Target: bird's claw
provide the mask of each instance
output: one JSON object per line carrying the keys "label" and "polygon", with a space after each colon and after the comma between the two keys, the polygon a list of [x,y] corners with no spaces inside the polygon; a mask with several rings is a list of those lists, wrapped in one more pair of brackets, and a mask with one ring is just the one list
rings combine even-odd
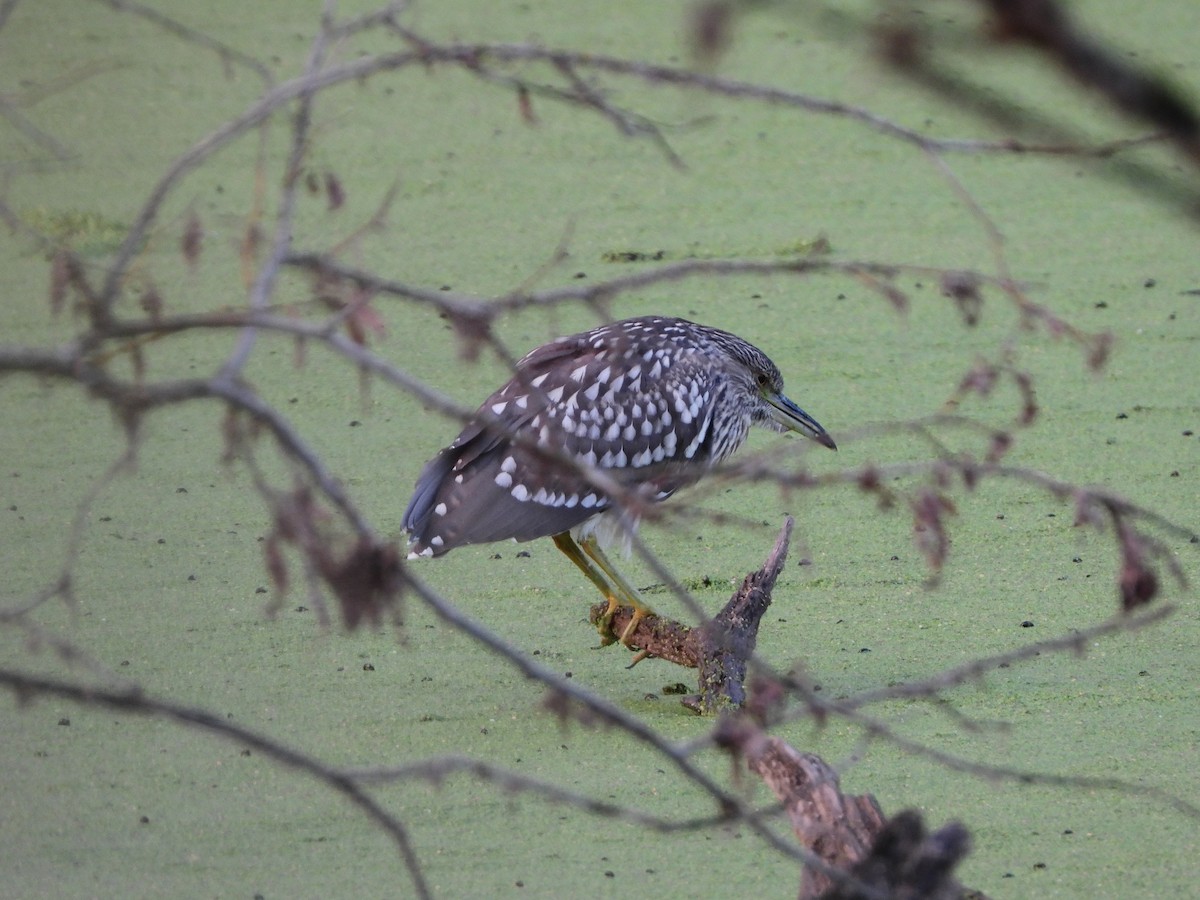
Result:
{"label": "bird's claw", "polygon": [[633,646],[630,642],[631,639],[641,621],[646,617],[646,611],[635,607],[630,621],[620,636],[620,642],[630,650],[640,649]]}
{"label": "bird's claw", "polygon": [[606,609],[595,622],[597,630],[600,636],[600,646],[605,647],[614,643],[619,639],[612,627],[612,619],[619,606],[615,599],[610,597]]}
{"label": "bird's claw", "polygon": [[637,651],[629,664],[626,668],[631,669],[644,659],[653,657],[653,654],[648,650],[642,649]]}
{"label": "bird's claw", "polygon": [[614,629],[612,623],[613,617],[621,607],[620,603],[614,598],[610,598],[607,608],[597,621],[597,629],[600,635],[602,647],[619,642],[631,651],[637,652],[641,649],[630,642],[638,626],[647,616],[648,610],[631,606],[632,612],[631,619],[619,635]]}

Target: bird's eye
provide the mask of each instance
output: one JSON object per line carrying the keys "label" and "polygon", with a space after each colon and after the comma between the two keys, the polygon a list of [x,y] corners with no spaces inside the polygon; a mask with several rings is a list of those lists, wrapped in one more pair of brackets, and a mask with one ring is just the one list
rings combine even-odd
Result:
{"label": "bird's eye", "polygon": [[756,377],[757,383],[760,388],[768,388],[770,380],[765,373],[759,372]]}

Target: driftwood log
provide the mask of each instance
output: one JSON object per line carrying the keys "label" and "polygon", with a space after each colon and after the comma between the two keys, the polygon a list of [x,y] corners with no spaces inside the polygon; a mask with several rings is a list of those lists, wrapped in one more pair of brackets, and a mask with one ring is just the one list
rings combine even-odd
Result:
{"label": "driftwood log", "polygon": [[[895,900],[986,900],[982,894],[962,888],[952,877],[953,868],[970,852],[970,838],[966,828],[955,822],[928,834],[918,812],[903,811],[887,820],[872,794],[844,795],[836,772],[819,757],[799,751],[763,730],[765,716],[761,701],[746,708],[745,676],[763,615],[771,603],[773,586],[785,563],[794,520],[789,516],[761,569],[747,575],[738,591],[710,622],[694,628],[652,614],[642,619],[628,641],[640,651],[633,662],[652,656],[699,670],[699,693],[683,702],[700,714],[723,714],[715,732],[717,744],[746,762],[775,795],[788,816],[797,839],[814,857],[801,874],[800,900],[867,900],[886,897]],[[610,624],[615,633],[622,634],[634,611],[624,606],[615,613]],[[606,612],[606,603],[592,607],[593,625]]]}

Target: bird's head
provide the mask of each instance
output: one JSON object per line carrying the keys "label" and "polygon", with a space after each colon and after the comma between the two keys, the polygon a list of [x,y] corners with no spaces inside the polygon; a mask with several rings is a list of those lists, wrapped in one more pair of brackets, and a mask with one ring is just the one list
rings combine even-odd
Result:
{"label": "bird's head", "polygon": [[755,423],[779,432],[795,432],[811,439],[832,450],[837,450],[836,442],[815,419],[784,394],[783,380],[778,368],[766,355],[751,345],[745,344],[734,356],[743,368],[743,386],[750,396],[752,407],[751,420]]}

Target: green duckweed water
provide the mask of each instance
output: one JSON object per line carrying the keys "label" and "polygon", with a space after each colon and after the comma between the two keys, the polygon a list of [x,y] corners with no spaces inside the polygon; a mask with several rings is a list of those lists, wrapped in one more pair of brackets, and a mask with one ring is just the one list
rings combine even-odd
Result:
{"label": "green duckweed water", "polygon": [[[331,91],[317,106],[312,168],[337,172],[348,202],[336,213],[307,195],[299,209],[297,246],[321,248],[353,231],[394,183],[398,194],[385,226],[363,237],[353,262],[404,282],[496,297],[535,278],[544,287],[612,277],[611,252],[764,258],[826,237],[835,258],[988,269],[993,252],[982,229],[920,153],[842,120],[616,82],[615,99],[657,120],[687,168],[673,169],[651,142],[624,139],[601,117],[534,98],[537,126],[525,124],[511,95],[456,71],[411,70]],[[682,820],[714,812],[663,760],[614,732],[564,726],[542,710],[542,691],[410,601],[403,632],[323,632],[300,591],[271,619],[260,545],[270,522],[244,471],[221,466],[220,409],[197,402],[151,416],[134,470],[98,493],[74,570],[78,607],[46,606],[38,621],[89,651],[103,679],[133,679],[155,696],[206,707],[337,765],[399,765],[445,753],[469,754],[599,799]],[[1009,461],[1071,481],[1104,485],[1193,529],[1200,464],[1195,226],[1081,160],[953,155],[948,161],[1001,230],[1012,273],[1074,326],[1116,335],[1109,369],[1094,376],[1065,342],[1019,331],[1003,299],[989,298],[980,327],[964,330],[932,278],[901,276],[912,310],[902,318],[859,280],[828,276],[671,282],[619,298],[613,315],[666,312],[733,329],[771,353],[795,398],[839,438],[840,452],[806,457],[815,472],[924,455],[920,439],[872,426],[937,412],[975,358],[1012,334],[1037,385],[1042,421],[1022,436]],[[164,722],[42,699],[22,706],[8,697],[0,707],[0,842],[6,849],[3,897],[405,897],[411,886],[390,842],[332,792],[239,746]],[[651,546],[713,611],[767,550],[785,511],[798,516],[797,541],[759,643],[764,657],[782,668],[801,663],[832,697],[929,676],[947,667],[1094,624],[1114,611],[1117,556],[1110,539],[1072,526],[1072,506],[1012,480],[960,497],[948,569],[934,591],[902,510],[880,515],[873,499],[851,488],[781,496],[763,487],[699,492],[706,506],[749,524],[645,528]],[[21,111],[69,151],[59,163],[4,124],[5,201],[35,233],[96,242],[85,257],[98,268],[169,161],[257,97],[258,79],[137,19],[92,4],[18,3],[0,39],[0,92],[32,101]],[[1164,578],[1165,598],[1179,606],[1168,625],[999,670],[948,695],[966,723],[925,702],[896,702],[871,710],[906,738],[976,761],[1055,775],[1117,779],[1199,802],[1196,593]],[[1199,875],[1198,822],[1151,795],[990,781],[949,770],[837,722],[781,728],[789,741],[844,767],[844,787],[873,793],[888,812],[915,805],[933,825],[959,818],[975,837],[961,880],[996,897],[1187,896]],[[437,787],[405,782],[376,793],[406,824],[436,896],[794,896],[797,870],[742,827],[662,835],[453,776]],[[652,660],[628,672],[620,649],[599,650],[584,617],[593,597],[549,543],[462,549],[419,572],[499,635],[682,742],[708,727],[660,690],[682,674]],[[57,577],[77,502],[125,446],[109,415],[69,386],[10,376],[0,383],[4,602],[15,605]],[[247,376],[294,420],[374,522],[394,533],[420,464],[455,431],[408,396],[375,383],[365,394],[355,373],[313,349],[299,369],[290,342],[264,340]],[[236,249],[252,202],[257,139],[232,146],[186,180],[145,249],[131,292],[155,289],[174,313],[239,305],[245,296]],[[941,136],[990,136],[988,127],[896,83],[800,14],[782,8],[744,17],[719,73],[858,103]],[[417,5],[411,22],[435,37],[553,43],[674,63],[686,62],[681,3],[659,8],[451,2]],[[198,8],[165,0],[156,7],[265,62],[279,80],[294,75],[306,54],[318,8],[214,2]],[[503,375],[500,364],[459,365],[450,327],[427,308],[382,300],[380,351],[462,403],[478,402]],[[1200,84],[1190,5],[1175,0],[1138,11],[1096,0],[1075,9],[1121,45],[1189,86]],[[47,263],[28,234],[3,234],[4,343],[67,341],[80,323],[47,313]],[[999,54],[979,54],[977,74],[1011,85],[1022,102],[1081,120],[1097,109],[1041,65],[1027,69]],[[197,375],[226,357],[234,336],[197,333],[146,349],[152,374]],[[510,317],[500,330],[519,351],[593,321],[578,308]],[[91,678],[11,629],[0,632],[4,667]],[[1009,386],[963,410],[998,425],[1010,418],[1020,398]],[[189,212],[205,223],[204,251],[194,269],[181,260],[177,236]],[[1166,548],[1194,578],[1197,546],[1171,536]],[[287,151],[282,119],[264,144],[273,160]],[[729,761],[712,753],[699,762],[724,779]],[[286,280],[279,300],[304,300],[305,285]],[[631,560],[635,584],[656,580]],[[1104,135],[1133,131],[1107,117]],[[569,256],[545,270],[560,240]],[[758,434],[750,451],[778,442]]]}

